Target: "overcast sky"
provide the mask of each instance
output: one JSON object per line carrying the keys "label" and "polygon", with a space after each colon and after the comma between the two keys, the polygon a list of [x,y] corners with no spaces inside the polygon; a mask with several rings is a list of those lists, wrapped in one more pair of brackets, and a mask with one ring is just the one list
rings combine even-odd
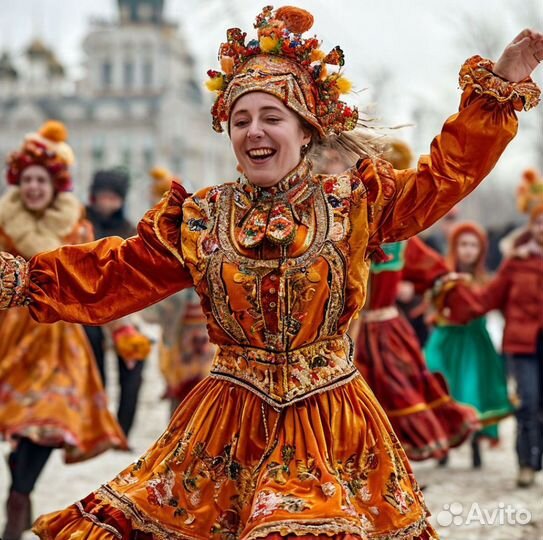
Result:
{"label": "overcast sky", "polygon": [[[459,21],[468,15],[476,19],[487,20],[494,30],[502,34],[504,45],[521,26],[514,18],[521,19],[529,4],[540,6],[539,19],[532,22],[532,27],[543,26],[543,0],[296,0],[295,4],[308,9],[315,14],[315,31],[330,48],[340,42],[346,51],[349,71],[358,74],[379,62],[411,75],[409,79],[430,77],[435,65],[447,72],[452,70],[451,78],[455,78],[454,68],[465,58],[461,56],[472,52],[467,45],[462,51]],[[117,2],[113,0],[0,0],[0,47],[17,52],[34,36],[39,36],[47,42],[53,44],[59,55],[73,70],[81,61],[80,44],[92,17],[114,18],[117,13]],[[266,0],[166,0],[166,11],[173,20],[178,21],[188,37],[188,43],[196,57],[203,62],[213,60],[218,44],[223,38],[225,27],[237,25],[249,30],[256,14]]]}
{"label": "overcast sky", "polygon": [[[354,83],[356,89],[363,90],[357,97],[363,107],[375,100],[385,106],[378,109],[379,119],[386,125],[413,121],[412,113],[416,106],[435,113],[435,121],[406,133],[405,137],[415,143],[416,151],[423,151],[419,137],[422,131],[425,149],[444,118],[455,111],[458,100],[457,77],[459,66],[467,57],[477,53],[484,54],[487,42],[497,42],[501,50],[525,25],[543,30],[543,0],[289,0],[285,2],[309,9],[315,16],[314,32],[324,41],[323,48],[328,49],[340,43],[346,54],[345,73]],[[81,72],[81,40],[88,31],[91,17],[115,19],[117,15],[117,0],[0,0],[0,49],[7,49],[18,55],[35,35],[54,47],[60,59],[74,76]],[[204,81],[207,68],[216,67],[216,52],[228,26],[239,26],[252,35],[252,22],[267,0],[166,0],[166,12],[169,18],[179,23],[181,32],[186,36],[187,45],[196,59],[197,78]],[[500,166],[521,167],[531,156],[523,152],[523,139],[519,138],[508,151],[510,160]],[[372,88],[377,77],[384,72],[392,74],[394,83],[389,85],[387,95],[373,95]],[[468,19],[481,27],[475,32],[466,32]],[[539,69],[537,80],[543,84],[543,69]]]}

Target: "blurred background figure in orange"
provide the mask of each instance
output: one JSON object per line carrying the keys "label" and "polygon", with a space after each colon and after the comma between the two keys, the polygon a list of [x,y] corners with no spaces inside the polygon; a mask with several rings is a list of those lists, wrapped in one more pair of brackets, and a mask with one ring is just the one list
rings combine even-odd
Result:
{"label": "blurred background figure in orange", "polygon": [[[63,448],[65,462],[70,463],[86,460],[111,448],[127,449],[127,443],[121,429],[109,411],[107,400],[89,343],[80,325],[58,322],[54,324],[40,324],[34,321],[25,307],[0,312],[0,436],[11,442],[13,450],[8,457],[11,481],[6,510],[7,520],[2,539],[17,540],[30,525],[33,519],[30,501],[32,491],[54,448]],[[73,184],[70,169],[75,157],[66,141],[68,135],[65,126],[59,122],[49,121],[37,132],[26,136],[21,147],[10,155],[7,164],[7,182],[11,187],[0,199],[0,249],[14,256],[31,257],[42,250],[92,240],[92,228],[84,216],[84,207],[70,192]]]}

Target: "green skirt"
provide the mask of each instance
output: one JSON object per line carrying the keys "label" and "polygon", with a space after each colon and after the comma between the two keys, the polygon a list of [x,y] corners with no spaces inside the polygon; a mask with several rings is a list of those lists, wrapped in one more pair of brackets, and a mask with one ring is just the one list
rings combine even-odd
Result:
{"label": "green skirt", "polygon": [[425,355],[430,372],[442,372],[449,385],[451,394],[456,401],[470,405],[479,411],[481,423],[485,426],[481,433],[493,439],[498,439],[497,421],[515,412],[514,407],[509,398],[507,388],[505,361],[496,351],[486,328],[486,318],[481,317],[464,326],[439,326],[432,333],[425,347]]}

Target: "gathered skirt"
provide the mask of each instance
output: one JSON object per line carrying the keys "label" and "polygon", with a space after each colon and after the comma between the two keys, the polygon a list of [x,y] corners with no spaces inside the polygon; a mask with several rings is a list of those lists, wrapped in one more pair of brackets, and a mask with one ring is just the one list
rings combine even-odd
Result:
{"label": "gathered skirt", "polygon": [[440,374],[431,372],[426,365],[418,340],[409,322],[402,315],[389,320],[377,322],[362,322],[356,344],[356,364],[383,407],[404,449],[411,460],[439,459],[445,456],[450,448],[460,445],[469,435],[480,427],[480,420],[475,409],[467,405],[456,402],[450,394],[445,380]]}
{"label": "gathered skirt", "polygon": [[425,348],[425,353],[430,370],[442,374],[447,381],[453,396],[458,402],[465,403],[477,409],[484,427],[480,433],[491,439],[498,440],[498,421],[514,413],[515,408],[508,396],[505,360],[496,351],[486,328],[486,318],[481,317],[464,326],[440,326],[433,331]]}
{"label": "gathered skirt", "polygon": [[184,540],[188,539],[247,540],[311,535],[346,539],[432,539],[438,537],[427,521],[427,509],[405,454],[384,413],[363,378],[359,376],[349,383],[310,397],[278,412],[253,393],[231,382],[208,377],[190,393],[175,413],[166,431],[144,455],[110,482],[67,509],[43,516],[35,522],[34,530],[41,539],[71,540],[84,539]]}
{"label": "gathered skirt", "polygon": [[18,438],[25,437],[40,445],[64,448],[66,463],[79,462],[112,448],[128,449],[127,441],[117,421],[108,408],[107,399],[88,340],[81,326],[62,322],[51,324],[40,324],[33,320],[25,307],[0,312],[0,436],[9,441],[16,442]]}

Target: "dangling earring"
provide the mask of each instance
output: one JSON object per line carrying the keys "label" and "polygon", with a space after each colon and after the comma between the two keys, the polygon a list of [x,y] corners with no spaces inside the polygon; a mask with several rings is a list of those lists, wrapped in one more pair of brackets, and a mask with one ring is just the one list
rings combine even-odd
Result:
{"label": "dangling earring", "polygon": [[309,150],[309,144],[304,144],[306,145],[302,145],[300,151],[301,157],[305,157],[307,154]]}

